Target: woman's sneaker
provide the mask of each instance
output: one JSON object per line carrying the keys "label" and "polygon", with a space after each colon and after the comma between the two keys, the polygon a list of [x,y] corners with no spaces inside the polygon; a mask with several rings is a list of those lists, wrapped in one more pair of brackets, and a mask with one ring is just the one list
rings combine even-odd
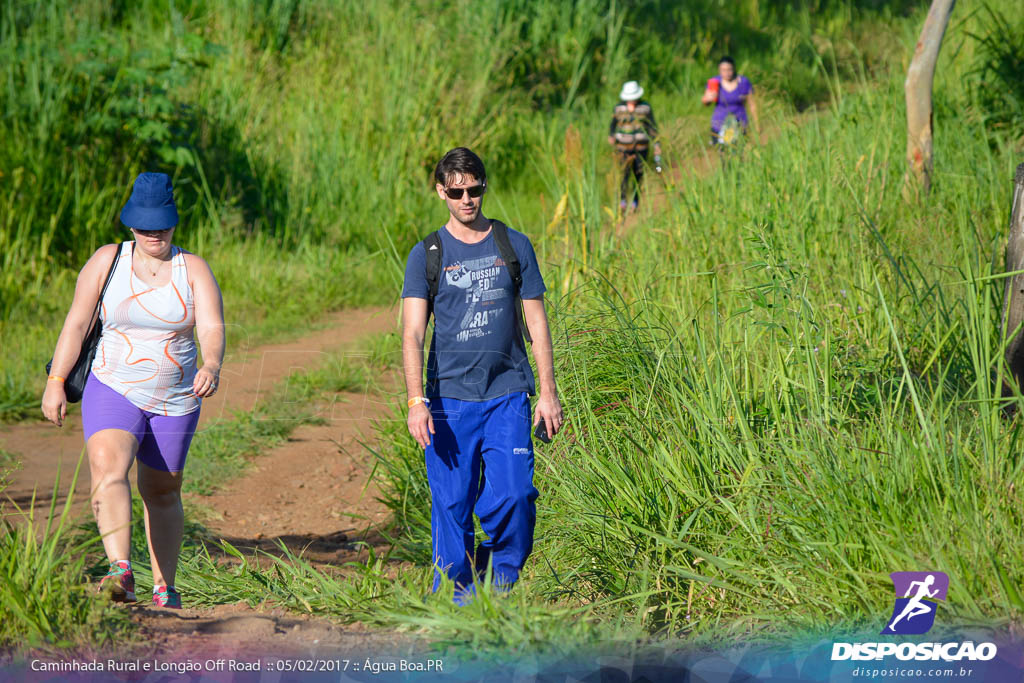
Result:
{"label": "woman's sneaker", "polygon": [[101,580],[99,587],[99,593],[107,592],[113,602],[135,602],[136,600],[134,576],[129,561],[118,561],[110,564],[108,572]]}
{"label": "woman's sneaker", "polygon": [[154,590],[152,601],[154,606],[175,609],[182,609],[180,593],[172,586],[157,586]]}

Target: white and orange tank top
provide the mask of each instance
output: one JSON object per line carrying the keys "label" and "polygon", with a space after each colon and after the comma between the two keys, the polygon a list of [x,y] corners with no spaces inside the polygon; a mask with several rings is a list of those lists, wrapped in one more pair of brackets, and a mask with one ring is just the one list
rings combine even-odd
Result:
{"label": "white and orange tank top", "polygon": [[193,293],[188,279],[183,250],[172,245],[171,280],[162,287],[149,286],[137,276],[132,267],[133,241],[122,242],[120,257],[102,301],[100,317],[103,327],[92,370],[98,380],[119,392],[140,409],[163,415],[185,415],[200,409],[200,399],[193,394],[193,380],[196,373],[197,350],[193,335],[195,320]]}

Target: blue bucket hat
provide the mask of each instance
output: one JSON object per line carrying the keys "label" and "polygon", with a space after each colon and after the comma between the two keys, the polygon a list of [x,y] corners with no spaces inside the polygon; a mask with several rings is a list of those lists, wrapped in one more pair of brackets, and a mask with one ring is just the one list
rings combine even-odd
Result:
{"label": "blue bucket hat", "polygon": [[143,172],[135,180],[131,195],[120,214],[120,220],[125,226],[139,230],[163,230],[176,226],[179,219],[173,195],[173,190],[170,177],[164,173]]}

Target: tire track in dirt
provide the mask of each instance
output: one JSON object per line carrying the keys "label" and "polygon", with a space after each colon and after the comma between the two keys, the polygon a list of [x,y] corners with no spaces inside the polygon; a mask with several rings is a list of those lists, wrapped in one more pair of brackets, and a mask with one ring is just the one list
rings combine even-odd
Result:
{"label": "tire track in dirt", "polygon": [[[377,547],[385,543],[376,529],[388,519],[387,509],[376,499],[378,490],[371,480],[373,468],[372,455],[364,445],[373,441],[374,422],[389,418],[392,395],[402,391],[398,375],[375,377],[362,391],[338,393],[315,408],[323,423],[298,426],[285,443],[260,455],[241,475],[227,482],[211,495],[188,495],[185,501],[206,511],[205,524],[214,543],[224,540],[251,557],[256,550],[281,556],[281,545],[328,572],[338,572],[344,563],[365,558],[364,542]],[[170,613],[141,604],[131,607],[133,620],[155,651],[193,658],[265,657],[270,654],[313,657],[381,653],[411,656],[425,652],[430,644],[418,637],[367,627],[358,623],[342,625],[320,616],[289,612],[269,604],[255,608],[239,603]],[[360,356],[358,336],[396,330],[396,311],[376,311],[353,327],[358,338],[337,346]],[[275,361],[275,372],[280,382],[294,366],[284,372]],[[307,343],[304,352],[316,355],[324,352]],[[354,319],[341,317],[346,325]]]}

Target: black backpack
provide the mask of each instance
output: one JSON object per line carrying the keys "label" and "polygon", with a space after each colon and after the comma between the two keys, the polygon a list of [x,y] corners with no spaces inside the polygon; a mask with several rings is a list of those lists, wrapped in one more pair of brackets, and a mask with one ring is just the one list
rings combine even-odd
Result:
{"label": "black backpack", "polygon": [[[514,306],[516,315],[516,324],[527,342],[533,343],[524,320],[520,295],[522,281],[521,266],[509,239],[507,226],[499,220],[491,220],[491,229],[501,258],[505,263],[512,281],[515,294]],[[428,318],[432,313],[434,300],[438,291],[443,260],[443,248],[439,230],[433,232],[422,240],[426,256],[426,280],[429,288],[428,309]]]}

